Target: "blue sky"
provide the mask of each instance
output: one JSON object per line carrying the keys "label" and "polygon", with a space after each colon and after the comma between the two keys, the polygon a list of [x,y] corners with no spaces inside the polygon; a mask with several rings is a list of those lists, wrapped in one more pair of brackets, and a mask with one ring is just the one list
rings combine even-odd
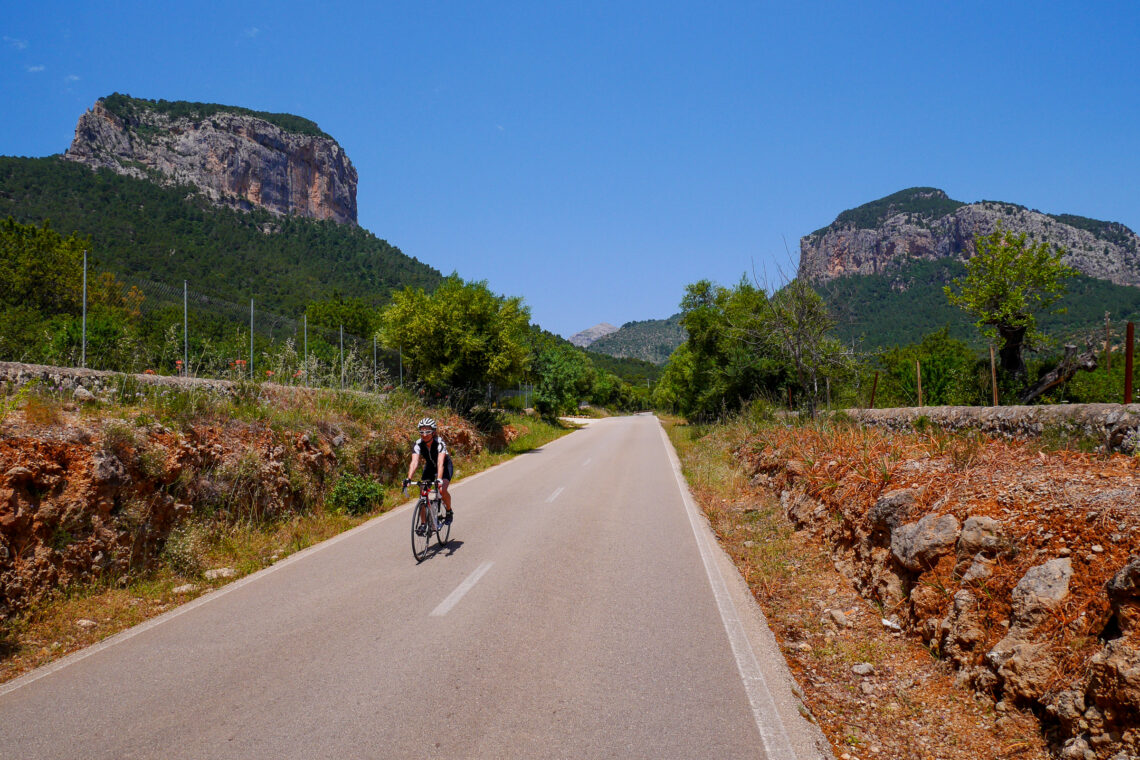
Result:
{"label": "blue sky", "polygon": [[440,270],[487,281],[495,292],[524,297],[537,324],[566,337],[593,324],[666,317],[676,312],[686,284],[704,278],[729,285],[751,271],[771,282],[794,270],[800,237],[829,223],[842,211],[910,186],[938,186],[959,201],[1006,200],[1051,213],[1073,213],[1140,227],[1140,7],[1136,2],[656,2],[402,2],[59,3],[10,3],[0,23],[0,155],[45,156],[66,150],[79,115],[99,97],[118,91],[139,97],[213,102],[309,117],[340,142],[359,171],[359,221],[365,228]]}

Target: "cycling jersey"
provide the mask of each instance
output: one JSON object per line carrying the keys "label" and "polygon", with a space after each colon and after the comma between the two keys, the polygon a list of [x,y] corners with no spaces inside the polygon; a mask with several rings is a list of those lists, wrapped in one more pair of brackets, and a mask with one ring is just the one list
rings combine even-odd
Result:
{"label": "cycling jersey", "polygon": [[430,445],[424,445],[422,438],[416,440],[413,449],[413,455],[420,455],[424,463],[424,467],[421,479],[430,480],[437,478],[438,464],[441,459],[445,460],[444,471],[440,479],[451,480],[453,472],[453,463],[447,452],[446,444],[436,433],[432,438]]}

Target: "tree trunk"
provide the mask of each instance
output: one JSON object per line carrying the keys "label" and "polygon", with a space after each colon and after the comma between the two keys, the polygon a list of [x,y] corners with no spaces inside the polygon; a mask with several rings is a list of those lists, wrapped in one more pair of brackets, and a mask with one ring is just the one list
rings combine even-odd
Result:
{"label": "tree trunk", "polygon": [[1026,373],[1026,368],[1022,358],[1022,349],[1027,328],[1023,326],[1010,328],[999,325],[997,329],[1000,336],[1003,340],[1003,344],[999,351],[1000,365],[1004,371],[1017,378],[1023,378]]}
{"label": "tree trunk", "polygon": [[1097,350],[1090,341],[1086,346],[1086,351],[1078,356],[1076,346],[1071,344],[1065,345],[1065,353],[1063,358],[1056,368],[1043,376],[1037,384],[1023,394],[1020,400],[1022,404],[1028,404],[1052,388],[1068,380],[1080,370],[1091,371],[1095,370],[1097,366]]}

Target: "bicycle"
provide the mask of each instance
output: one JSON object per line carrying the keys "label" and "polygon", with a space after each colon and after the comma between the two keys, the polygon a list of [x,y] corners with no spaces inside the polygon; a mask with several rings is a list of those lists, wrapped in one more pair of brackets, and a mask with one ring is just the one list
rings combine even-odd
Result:
{"label": "bicycle", "polygon": [[[414,481],[420,490],[419,501],[412,511],[412,530],[411,534],[413,554],[417,562],[421,562],[426,558],[433,532],[439,547],[446,545],[449,539],[451,525],[445,521],[445,509],[438,488],[442,480],[428,480]],[[406,494],[406,484],[402,492]]]}

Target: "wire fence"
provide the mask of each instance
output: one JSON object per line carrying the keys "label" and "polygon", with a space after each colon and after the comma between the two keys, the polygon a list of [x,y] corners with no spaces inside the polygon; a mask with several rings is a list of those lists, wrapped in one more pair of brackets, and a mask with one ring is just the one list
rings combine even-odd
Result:
{"label": "wire fence", "polygon": [[307,314],[291,317],[268,310],[252,299],[247,303],[236,303],[191,289],[187,281],[178,285],[106,273],[88,279],[85,261],[81,315],[60,315],[46,323],[35,340],[1,358],[127,372],[272,382],[330,388],[383,391],[409,382],[399,351],[381,347],[375,335],[363,336],[338,328],[310,323]]}

